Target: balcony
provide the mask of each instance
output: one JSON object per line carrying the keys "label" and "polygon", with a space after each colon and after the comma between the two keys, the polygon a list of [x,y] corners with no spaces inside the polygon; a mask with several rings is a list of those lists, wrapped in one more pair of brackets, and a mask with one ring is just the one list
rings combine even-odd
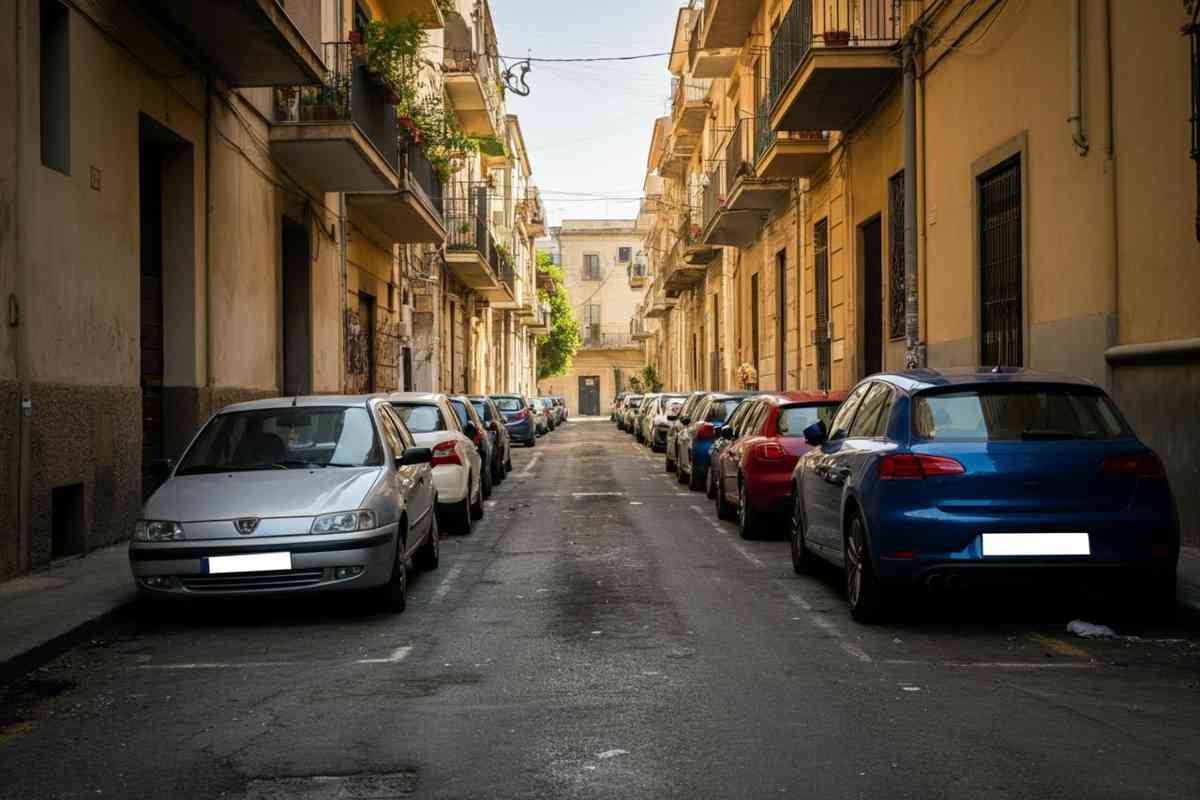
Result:
{"label": "balcony", "polygon": [[328,70],[322,85],[277,88],[274,92],[274,121],[270,133],[271,154],[291,173],[306,179],[324,192],[397,192],[400,180],[396,167],[399,160],[395,107],[388,101],[385,88],[377,85],[364,66],[355,66],[350,43],[338,42],[323,45]]}
{"label": "balcony", "polygon": [[881,95],[900,75],[900,64],[894,49],[900,34],[899,0],[794,0],[771,42],[769,96],[772,104],[771,126],[778,131],[848,130],[877,103]]}
{"label": "balcony", "polygon": [[813,178],[828,161],[830,150],[830,135],[824,131],[777,132],[772,128],[769,118],[769,104],[765,99],[754,122],[755,145],[754,160],[756,174],[763,179],[780,179]]}
{"label": "balcony", "polygon": [[352,215],[360,214],[398,243],[424,243],[443,244],[447,235],[445,221],[442,183],[421,147],[412,143],[402,143],[398,151],[399,159],[397,166],[400,178],[398,191],[382,193],[353,193],[346,197]]}
{"label": "balcony", "polygon": [[627,265],[628,284],[630,288],[641,288],[645,286],[647,279],[648,266],[644,260],[639,259]]}
{"label": "balcony", "polygon": [[548,304],[541,303],[535,306],[536,312],[532,320],[527,323],[527,327],[530,332],[536,335],[546,335],[550,333],[552,326],[551,312]]}
{"label": "balcony", "polygon": [[526,196],[517,203],[516,214],[517,220],[524,228],[527,235],[537,237],[545,234],[545,214],[538,187],[531,187],[526,192]]}
{"label": "balcony", "polygon": [[445,27],[445,20],[441,11],[440,5],[437,0],[375,0],[388,19],[394,22],[409,17],[415,18],[421,27],[427,29],[439,29]]}
{"label": "balcony", "polygon": [[762,177],[756,170],[754,156],[756,119],[743,117],[738,123],[723,149],[714,169],[710,174],[704,200],[704,240],[710,244],[746,247],[754,242],[771,212],[789,201],[794,183],[791,179]]}
{"label": "balcony", "polygon": [[447,236],[446,266],[453,276],[467,287],[485,295],[501,291],[501,287],[495,243],[489,222],[488,203],[488,189],[486,185],[470,184],[459,184],[445,201]]}
{"label": "balcony", "polygon": [[184,46],[196,53],[233,87],[289,86],[320,84],[326,71],[320,56],[276,0],[222,0],[202,3],[195,0],[158,0],[152,7]]}
{"label": "balcony", "polygon": [[640,307],[630,321],[630,336],[634,341],[639,342],[652,338],[655,332],[648,330]]}
{"label": "balcony", "polygon": [[654,285],[648,295],[646,305],[643,312],[644,317],[654,319],[665,317],[678,301],[673,297],[668,297],[664,291],[662,284]]}
{"label": "balcony", "polygon": [[493,53],[481,52],[473,42],[473,32],[460,15],[453,13],[447,16],[443,57],[444,85],[464,132],[472,136],[503,138],[505,125],[501,112],[502,105],[498,88],[500,81]]}
{"label": "balcony", "polygon": [[490,265],[498,280],[498,285],[480,290],[481,294],[487,299],[493,308],[504,310],[511,310],[519,308],[516,274],[509,253],[501,246],[493,246],[490,256]]}
{"label": "balcony", "polygon": [[698,137],[702,131],[709,111],[708,95],[712,81],[707,79],[703,80],[682,78],[672,78],[671,97],[671,114],[673,125],[672,133],[677,138],[693,135]]}
{"label": "balcony", "polygon": [[[745,35],[734,44],[720,45],[705,42],[705,30],[706,23],[704,11],[705,4],[699,0],[693,0],[691,6],[693,10],[691,30],[688,40],[688,59],[690,75],[695,78],[727,78],[733,73],[743,44],[749,33],[748,27]],[[757,4],[744,2],[739,5],[751,7],[751,21]]]}
{"label": "balcony", "polygon": [[616,350],[641,349],[640,341],[634,338],[628,330],[602,330],[600,325],[584,326],[581,350]]}
{"label": "balcony", "polygon": [[741,48],[751,33],[761,2],[749,2],[745,0],[706,0],[703,4],[703,30],[701,46],[708,49],[731,48]]}

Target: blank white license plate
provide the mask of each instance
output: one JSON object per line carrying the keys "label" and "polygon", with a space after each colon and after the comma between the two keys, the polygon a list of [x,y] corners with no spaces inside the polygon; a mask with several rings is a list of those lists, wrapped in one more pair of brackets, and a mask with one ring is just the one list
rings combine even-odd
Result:
{"label": "blank white license plate", "polygon": [[1090,556],[1090,541],[1088,533],[983,533],[982,538],[983,556]]}
{"label": "blank white license plate", "polygon": [[291,554],[285,552],[213,557],[206,559],[207,574],[248,573],[253,572],[284,571],[292,569]]}

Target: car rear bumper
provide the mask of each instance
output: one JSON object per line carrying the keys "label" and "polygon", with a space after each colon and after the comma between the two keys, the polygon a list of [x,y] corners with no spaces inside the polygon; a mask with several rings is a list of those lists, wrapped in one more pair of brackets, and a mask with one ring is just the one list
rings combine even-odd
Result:
{"label": "car rear bumper", "polygon": [[[271,537],[272,541],[256,540],[214,540],[202,542],[154,543],[131,543],[129,550],[130,567],[139,590],[147,594],[162,596],[219,597],[355,590],[381,585],[390,579],[394,557],[396,528],[395,524],[371,531],[331,536]],[[288,553],[292,568],[260,572],[211,573],[209,559],[223,556],[260,555],[269,553]],[[355,575],[338,577],[338,567],[356,569]]]}
{"label": "car rear bumper", "polygon": [[761,512],[775,512],[783,508],[790,508],[792,486],[791,481],[791,469],[785,471],[771,471],[767,472],[751,471],[743,475],[744,484],[751,508]]}
{"label": "car rear bumper", "polygon": [[439,505],[452,504],[462,501],[467,495],[469,488],[469,480],[470,470],[468,466],[451,464],[435,466],[432,471],[433,482],[438,494]]}
{"label": "car rear bumper", "polygon": [[653,432],[651,444],[654,451],[665,451],[667,444],[667,429],[664,427],[656,427]]}

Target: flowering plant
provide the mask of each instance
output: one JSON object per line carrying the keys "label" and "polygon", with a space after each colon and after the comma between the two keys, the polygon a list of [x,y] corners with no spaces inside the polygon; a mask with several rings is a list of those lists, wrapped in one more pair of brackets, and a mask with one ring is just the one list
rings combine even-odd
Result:
{"label": "flowering plant", "polygon": [[743,389],[748,389],[757,385],[758,379],[757,371],[749,362],[745,362],[738,367],[737,376],[739,383]]}

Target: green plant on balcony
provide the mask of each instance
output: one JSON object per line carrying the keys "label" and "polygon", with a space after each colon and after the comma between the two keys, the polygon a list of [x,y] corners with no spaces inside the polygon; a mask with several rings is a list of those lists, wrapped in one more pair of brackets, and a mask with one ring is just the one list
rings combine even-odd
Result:
{"label": "green plant on balcony", "polygon": [[398,104],[411,94],[415,95],[416,81],[420,68],[419,51],[427,44],[428,35],[415,17],[407,17],[394,22],[373,21],[368,23],[361,36],[361,44],[357,46],[367,70],[394,93]]}

